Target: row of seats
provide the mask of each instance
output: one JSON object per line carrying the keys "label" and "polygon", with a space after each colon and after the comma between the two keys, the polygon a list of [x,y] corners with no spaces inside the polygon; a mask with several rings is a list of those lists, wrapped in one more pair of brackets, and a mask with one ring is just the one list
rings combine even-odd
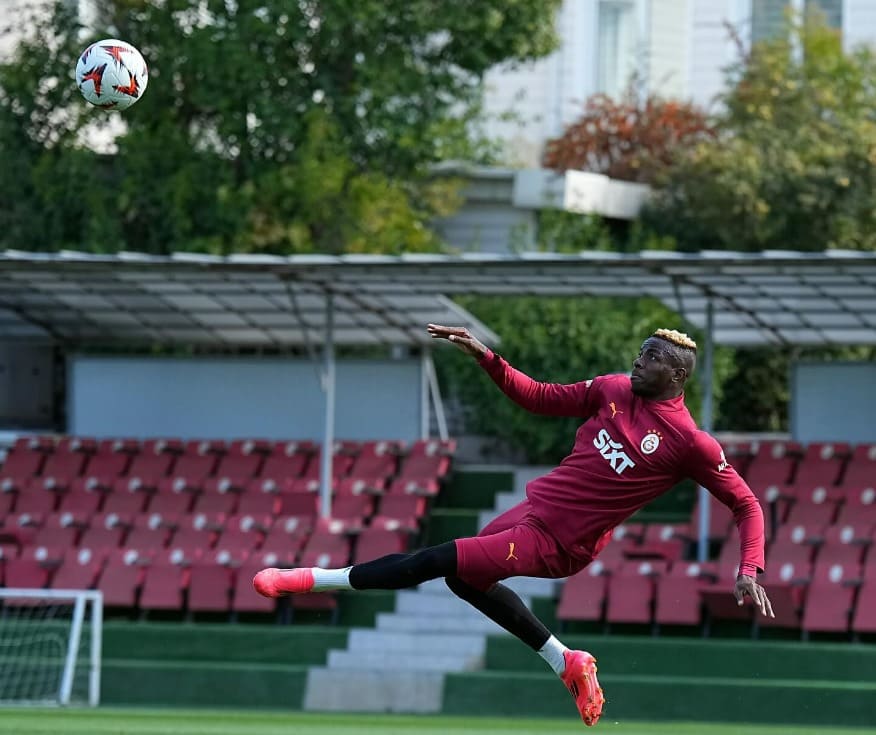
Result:
{"label": "row of seats", "polygon": [[[238,492],[261,489],[269,492],[278,487],[312,488],[318,485],[321,469],[321,447],[310,441],[237,440],[228,443],[221,441],[184,441],[176,439],[147,440],[141,443],[134,440],[101,440],[79,437],[30,437],[19,439],[8,453],[0,471],[0,492],[11,493],[40,489],[56,492],[77,491],[108,491]],[[387,491],[437,493],[436,482],[446,475],[455,446],[455,441],[422,440],[408,444],[398,441],[335,441],[332,452],[332,472],[337,491],[381,493]]]}
{"label": "row of seats", "polygon": [[[320,450],[314,443],[254,441],[216,442],[146,441],[32,437],[15,442],[0,472],[0,582],[8,587],[101,588],[107,605],[146,610],[253,612],[274,610],[274,602],[257,596],[250,585],[253,574],[268,565],[340,567],[408,549],[447,473],[455,446],[455,441],[383,442],[336,442],[333,451],[335,473],[329,518],[321,518],[318,474]],[[333,608],[336,603],[332,594],[296,598],[295,607]]]}
{"label": "row of seats", "polygon": [[805,489],[840,486],[853,487],[872,487],[876,482],[876,444],[862,444],[855,446],[845,443],[810,443],[805,446],[795,441],[728,441],[722,444],[727,458],[752,487],[755,493],[772,486],[781,487],[799,487]]}

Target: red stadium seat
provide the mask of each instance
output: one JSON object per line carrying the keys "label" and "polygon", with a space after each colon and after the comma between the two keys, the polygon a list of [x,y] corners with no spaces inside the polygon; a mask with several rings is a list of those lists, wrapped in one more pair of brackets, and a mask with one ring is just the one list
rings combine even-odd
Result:
{"label": "red stadium seat", "polygon": [[62,491],[68,489],[72,480],[82,474],[89,455],[76,451],[55,450],[46,460],[41,473],[43,485],[47,490]]}
{"label": "red stadium seat", "polygon": [[306,492],[284,492],[279,495],[280,501],[280,513],[283,515],[298,516],[315,516],[317,512],[319,498],[312,493]]}
{"label": "red stadium seat", "polygon": [[[733,516],[729,509],[714,497],[709,494],[709,519],[708,538],[712,540],[721,540],[727,537],[733,524]],[[700,502],[698,497],[691,512],[689,524],[691,539],[699,539],[700,527]]]}
{"label": "red stadium seat", "polygon": [[825,529],[824,534],[824,540],[825,544],[852,544],[865,547],[872,543],[872,536],[874,529],[873,524],[867,523],[847,523],[843,524],[837,523]]}
{"label": "red stadium seat", "polygon": [[372,477],[354,476],[350,476],[340,479],[334,483],[335,491],[338,495],[358,495],[363,494],[382,495],[387,487],[387,482],[385,478],[376,476]]}
{"label": "red stadium seat", "polygon": [[655,579],[661,576],[667,569],[666,563],[661,561],[630,561],[622,564],[616,573],[609,577],[606,612],[606,620],[610,623],[650,623],[652,619],[652,607],[655,591]]}
{"label": "red stadium seat", "polygon": [[764,441],[759,443],[751,462],[746,472],[745,479],[752,489],[774,485],[785,485],[792,481],[797,460],[802,453],[802,448],[796,442],[774,441]]}
{"label": "red stadium seat", "polygon": [[168,476],[178,455],[170,451],[158,451],[153,447],[151,451],[144,446],[144,451],[134,457],[126,474],[136,489],[144,489],[148,491],[154,491],[157,487],[159,480]]}
{"label": "red stadium seat", "polygon": [[366,528],[357,536],[355,552],[353,559],[354,564],[370,561],[389,554],[402,553],[407,550],[407,535],[402,532],[371,528]]}
{"label": "red stadium seat", "polygon": [[140,608],[146,610],[179,610],[183,608],[184,592],[187,588],[190,576],[189,569],[172,564],[160,563],[154,563],[146,568],[139,603]]}
{"label": "red stadium seat", "polygon": [[836,485],[840,479],[845,463],[851,455],[851,447],[845,443],[825,443],[813,442],[807,446],[802,459],[796,469],[795,485],[805,484],[810,487],[824,486],[829,487]]}
{"label": "red stadium seat", "polygon": [[145,576],[146,561],[134,552],[127,551],[110,554],[97,582],[97,589],[101,590],[105,607],[134,608],[137,603],[137,598]]}
{"label": "red stadium seat", "polygon": [[265,552],[280,553],[288,552],[294,556],[302,548],[312,531],[315,521],[314,516],[280,516],[275,522],[264,538],[260,549]]}
{"label": "red stadium seat", "polygon": [[7,455],[0,471],[0,486],[5,491],[20,488],[24,479],[28,479],[39,475],[47,456],[46,452],[35,448],[15,446]]}
{"label": "red stadium seat", "polygon": [[237,508],[237,513],[243,515],[248,515],[277,514],[281,508],[281,503],[280,499],[276,494],[248,491],[240,495]]}
{"label": "red stadium seat", "polygon": [[410,495],[388,495],[381,498],[379,506],[375,516],[371,521],[371,525],[389,530],[403,530],[413,533],[419,530],[420,520],[425,516],[427,508],[426,498]]}
{"label": "red stadium seat", "polygon": [[[344,535],[316,530],[308,540],[301,553],[299,566],[317,566],[325,568],[334,568],[348,566],[350,558],[351,546],[349,539]],[[264,544],[262,548],[268,548]]]}
{"label": "red stadium seat", "polygon": [[107,555],[103,553],[96,553],[90,549],[78,549],[70,552],[65,556],[64,560],[52,577],[50,586],[54,589],[90,589],[94,587],[101,572]]}
{"label": "red stadium seat", "polygon": [[96,490],[89,490],[74,487],[62,495],[58,507],[59,512],[83,513],[89,515],[97,513],[104,499],[104,494]]}
{"label": "red stadium seat", "polygon": [[188,593],[188,609],[193,612],[206,611],[225,612],[230,610],[232,585],[234,580],[234,572],[230,567],[219,564],[207,563],[199,563],[191,566]]}
{"label": "red stadium seat", "polygon": [[139,552],[145,552],[165,548],[169,539],[171,534],[169,530],[161,527],[155,528],[135,527],[129,533],[124,543],[125,549],[135,550]]}
{"label": "red stadium seat", "polygon": [[191,513],[204,513],[211,514],[220,513],[226,515],[231,515],[236,511],[238,500],[236,493],[205,489],[205,491],[199,494],[196,498],[192,507]]}
{"label": "red stadium seat", "polygon": [[91,457],[83,473],[84,478],[98,485],[109,485],[116,478],[125,474],[131,462],[131,454],[127,452],[111,451],[100,451]]}
{"label": "red stadium seat", "polygon": [[562,588],[556,614],[558,620],[567,622],[576,621],[601,621],[603,617],[603,609],[605,601],[607,588],[607,577],[602,574],[602,565],[593,563],[586,568],[565,581]]}
{"label": "red stadium seat", "polygon": [[[342,453],[336,449],[332,456],[332,476],[336,481],[348,475],[354,459],[351,455]],[[321,474],[321,461],[322,449],[318,449],[300,477],[307,479],[314,480],[319,478]]]}
{"label": "red stadium seat", "polygon": [[837,504],[826,501],[826,495],[816,491],[807,497],[798,497],[791,507],[784,521],[788,525],[819,526],[823,529],[832,523],[837,513]]}
{"label": "red stadium seat", "polygon": [[816,579],[809,585],[803,614],[802,625],[803,630],[809,632],[845,632],[849,630],[853,608],[853,602],[856,590],[854,586],[842,581],[834,582],[827,580]]}
{"label": "red stadium seat", "polygon": [[384,487],[386,480],[396,474],[398,467],[398,459],[403,449],[401,442],[393,441],[374,441],[372,442],[364,442],[349,472],[351,477],[365,479],[371,482],[382,480]]}
{"label": "red stadium seat", "polygon": [[16,493],[12,492],[8,492],[6,493],[0,492],[0,525],[2,525],[2,517],[11,513],[16,499]]}
{"label": "red stadium seat", "polygon": [[409,494],[418,495],[426,497],[435,497],[440,491],[440,485],[437,479],[433,478],[402,478],[392,479],[387,492],[390,494]]}
{"label": "red stadium seat", "polygon": [[865,581],[859,590],[854,613],[852,619],[851,629],[858,634],[863,633],[867,634],[876,633],[876,574],[874,577]]}
{"label": "red stadium seat", "polygon": [[836,524],[851,524],[860,523],[876,525],[876,483],[870,486],[846,486],[846,497],[835,521]]}
{"label": "red stadium seat", "polygon": [[35,561],[48,570],[54,570],[62,563],[70,547],[59,545],[47,545],[43,543],[29,545],[22,548],[17,558],[21,560],[30,561]]}
{"label": "red stadium seat", "polygon": [[201,454],[184,454],[178,458],[173,468],[171,475],[174,490],[178,492],[182,491],[187,492],[200,491],[206,478],[212,474],[217,462],[217,455],[208,452]]}
{"label": "red stadium seat", "polygon": [[846,567],[854,566],[860,568],[863,558],[865,547],[859,544],[826,541],[818,550],[815,563],[816,568],[814,574],[817,579],[819,575],[818,568],[837,564]]}
{"label": "red stadium seat", "polygon": [[150,499],[146,510],[150,513],[155,513],[163,515],[180,515],[188,513],[193,503],[193,496],[185,493],[165,492],[160,492]]}
{"label": "red stadium seat", "polygon": [[848,488],[876,488],[876,444],[864,444],[856,446],[842,476],[841,484]]}
{"label": "red stadium seat", "polygon": [[30,543],[37,545],[55,546],[63,548],[70,548],[76,545],[80,532],[78,528],[72,526],[66,527],[52,527],[44,526],[37,530]]}
{"label": "red stadium seat", "polygon": [[55,494],[37,484],[30,484],[36,480],[31,480],[18,494],[15,505],[15,513],[19,515],[27,513],[34,515],[44,515],[50,513],[55,509],[57,498]]}
{"label": "red stadium seat", "polygon": [[361,496],[338,496],[333,498],[331,504],[331,520],[334,526],[333,532],[358,533],[364,528],[367,519],[372,515],[374,504],[373,497]]}
{"label": "red stadium seat", "polygon": [[50,569],[35,559],[17,558],[15,559],[6,559],[4,576],[6,588],[29,589],[46,587],[49,579]]}
{"label": "red stadium seat", "polygon": [[275,445],[273,451],[265,460],[262,466],[259,477],[266,479],[272,479],[278,483],[290,478],[299,477],[303,475],[316,450],[314,445],[310,442],[286,442]]}
{"label": "red stadium seat", "polygon": [[625,551],[627,558],[658,558],[670,561],[675,561],[682,558],[685,546],[690,535],[690,531],[688,525],[672,524],[648,524],[645,528],[644,539],[640,545],[634,547],[628,546]]}
{"label": "red stadium seat", "polygon": [[263,455],[256,453],[243,454],[234,452],[223,456],[215,472],[217,478],[225,483],[226,489],[242,491],[249,480],[257,476],[264,461]]}
{"label": "red stadium seat", "polygon": [[102,512],[107,513],[114,513],[131,516],[141,513],[146,505],[149,497],[142,493],[130,492],[114,492],[107,494],[102,507]]}
{"label": "red stadium seat", "polygon": [[113,550],[119,548],[124,537],[125,529],[121,527],[110,528],[95,526],[85,530],[80,537],[77,546],[81,549],[89,549],[95,552],[99,552]]}
{"label": "red stadium seat", "polygon": [[661,578],[656,588],[655,611],[655,622],[662,625],[697,625],[701,622],[702,612],[702,602],[699,590],[707,584],[713,584],[716,579],[716,573],[713,567],[707,564],[680,561],[673,564],[668,573]]}

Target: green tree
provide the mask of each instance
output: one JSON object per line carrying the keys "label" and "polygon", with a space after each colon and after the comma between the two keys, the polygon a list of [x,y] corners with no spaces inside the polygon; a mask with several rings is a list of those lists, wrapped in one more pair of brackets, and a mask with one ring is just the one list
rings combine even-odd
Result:
{"label": "green tree", "polygon": [[822,20],[810,18],[805,23],[789,20],[786,36],[759,42],[729,70],[727,91],[717,120],[718,138],[701,142],[683,156],[657,180],[657,192],[644,217],[645,224],[660,234],[674,237],[681,249],[694,250],[708,248],[742,250],[780,249],[819,250],[830,248],[871,249],[876,246],[876,94],[872,81],[876,75],[876,51],[863,47],[845,54],[839,34],[824,25]]}
{"label": "green tree", "polygon": [[[556,42],[553,19],[560,0],[490,0],[449,3],[424,0],[96,0],[100,27],[86,30],[77,25],[66,0],[57,0],[0,68],[0,152],[6,171],[0,193],[16,204],[2,212],[0,245],[22,248],[134,249],[155,252],[189,249],[223,252],[246,249],[266,252],[435,249],[440,245],[425,225],[431,217],[455,206],[454,185],[427,177],[428,165],[450,157],[477,158],[484,149],[473,134],[483,74],[495,64],[530,60],[551,51]],[[71,79],[77,55],[88,42],[107,35],[128,39],[141,50],[150,67],[150,84],[142,100],[119,118],[85,107]],[[107,156],[92,150],[115,118],[126,127]]]}

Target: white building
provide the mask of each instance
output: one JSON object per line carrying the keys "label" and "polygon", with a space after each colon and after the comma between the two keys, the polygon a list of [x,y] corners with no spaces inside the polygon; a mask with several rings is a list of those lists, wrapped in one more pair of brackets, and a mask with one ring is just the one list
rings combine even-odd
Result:
{"label": "white building", "polygon": [[537,166],[545,141],[558,135],[580,115],[583,101],[598,91],[617,96],[635,74],[645,90],[710,106],[723,84],[723,69],[738,57],[737,37],[743,44],[781,32],[785,9],[808,10],[819,8],[831,25],[841,30],[847,48],[862,43],[876,43],[876,0],[565,0],[556,20],[561,40],[559,50],[543,60],[513,68],[496,69],[488,75],[485,105],[489,119],[485,130],[490,137],[503,140],[508,165]]}

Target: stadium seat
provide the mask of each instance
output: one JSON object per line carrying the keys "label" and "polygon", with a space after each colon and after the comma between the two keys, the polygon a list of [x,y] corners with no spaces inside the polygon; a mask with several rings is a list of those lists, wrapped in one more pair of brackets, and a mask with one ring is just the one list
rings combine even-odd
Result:
{"label": "stadium seat", "polygon": [[108,489],[111,485],[113,480],[125,474],[131,462],[131,454],[124,452],[111,451],[100,451],[91,457],[83,473],[84,479],[90,483],[91,487],[98,489]]}
{"label": "stadium seat", "polygon": [[846,496],[835,521],[836,524],[850,524],[861,523],[876,526],[876,482],[869,486],[846,486]]}
{"label": "stadium seat", "polygon": [[97,588],[102,592],[105,606],[109,607],[132,608],[136,606],[138,594],[142,585],[148,560],[132,551],[118,551],[109,555],[97,582]]}
{"label": "stadium seat", "polygon": [[369,441],[362,444],[359,452],[349,471],[349,475],[353,478],[363,479],[372,482],[382,481],[380,486],[385,487],[387,479],[395,475],[398,468],[398,461],[403,449],[401,442],[393,441]]}
{"label": "stadium seat", "polygon": [[32,545],[43,545],[60,547],[65,549],[74,547],[80,534],[80,530],[74,526],[62,527],[50,527],[45,525],[36,531],[30,542]]}
{"label": "stadium seat", "polygon": [[16,493],[12,492],[8,492],[6,493],[0,492],[0,525],[2,525],[2,517],[11,514],[16,498]]}
{"label": "stadium seat", "polygon": [[427,503],[425,498],[412,495],[388,495],[381,498],[376,513],[371,522],[371,526],[391,530],[404,530],[415,534],[419,529],[420,520],[427,514]]}
{"label": "stadium seat", "polygon": [[22,548],[17,558],[26,561],[36,561],[47,570],[52,571],[58,567],[63,561],[70,547],[66,546],[41,543],[35,543]]}
{"label": "stadium seat", "polygon": [[366,521],[373,514],[374,501],[372,497],[359,495],[360,496],[335,496],[331,502],[331,518],[334,533],[359,533],[364,528]]}
{"label": "stadium seat", "polygon": [[270,526],[270,519],[264,519],[260,522],[248,516],[238,516],[230,520],[226,527],[219,535],[214,546],[214,550],[240,550],[253,551],[258,549],[261,545],[264,535],[261,529]]}
{"label": "stadium seat", "polygon": [[192,505],[194,500],[193,496],[186,493],[172,492],[159,492],[150,499],[146,508],[147,512],[156,514],[177,516],[188,513]]}
{"label": "stadium seat", "polygon": [[403,532],[386,530],[377,528],[364,528],[356,540],[355,550],[352,562],[354,564],[370,561],[389,554],[402,553],[407,551],[408,536]]}
{"label": "stadium seat", "polygon": [[678,561],[672,564],[668,573],[661,577],[656,587],[655,610],[655,622],[661,625],[699,625],[702,617],[702,601],[699,592],[704,585],[713,583],[718,576],[712,565],[695,562]]}
{"label": "stadium seat", "polygon": [[41,476],[43,487],[48,490],[61,491],[68,489],[72,480],[82,474],[89,456],[81,452],[59,449],[48,456],[42,469]]}
{"label": "stadium seat", "polygon": [[206,560],[191,567],[188,591],[188,609],[193,612],[211,611],[216,612],[226,612],[230,610],[231,600],[231,594],[234,578],[234,571],[229,567],[222,564],[212,563]]}
{"label": "stadium seat", "polygon": [[876,488],[876,444],[863,444],[855,447],[849,460],[842,477],[841,484],[848,488]]}
{"label": "stadium seat", "polygon": [[61,496],[58,507],[58,512],[83,513],[87,515],[92,515],[98,511],[104,499],[103,493],[97,490],[91,490],[83,489],[74,483],[70,490]]}
{"label": "stadium seat", "polygon": [[161,527],[152,528],[144,527],[134,527],[129,533],[124,542],[124,548],[139,552],[143,552],[165,548],[172,533],[167,528]]}
{"label": "stadium seat", "polygon": [[794,485],[804,484],[810,487],[824,486],[828,488],[837,485],[841,478],[845,463],[851,457],[851,446],[845,443],[831,443],[811,442],[806,448],[796,471]]}
{"label": "stadium seat", "polygon": [[681,559],[690,534],[688,524],[647,524],[645,528],[644,538],[639,546],[626,546],[625,555],[631,559],[657,558],[672,562]]}
{"label": "stadium seat", "polygon": [[134,489],[143,489],[149,491],[156,491],[159,480],[168,476],[178,455],[174,452],[158,450],[154,444],[151,449],[144,446],[144,450],[134,457],[126,474]]}
{"label": "stadium seat", "polygon": [[668,567],[664,561],[630,561],[623,563],[617,571],[610,576],[608,583],[606,614],[606,621],[610,623],[651,623],[655,588],[655,579],[664,574]]}
{"label": "stadium seat", "polygon": [[108,528],[100,526],[92,526],[83,531],[78,541],[77,548],[84,549],[89,549],[95,552],[100,552],[118,549],[121,545],[125,532],[123,527]]}
{"label": "stadium seat", "polygon": [[440,491],[440,485],[438,480],[434,478],[409,478],[401,477],[392,480],[387,491],[390,494],[409,494],[418,495],[426,497],[434,497],[438,495]]}
{"label": "stadium seat", "polygon": [[843,524],[837,523],[825,529],[824,534],[824,544],[852,544],[860,546],[863,549],[870,545],[873,541],[872,535],[874,530],[873,524],[867,523],[847,523]]}
{"label": "stadium seat", "polygon": [[200,491],[206,478],[212,474],[217,462],[217,456],[209,451],[203,453],[183,454],[177,459],[170,476],[173,481],[173,489],[177,492],[195,492]]}
{"label": "stadium seat", "polygon": [[[298,563],[299,566],[317,566],[325,568],[334,568],[348,566],[350,558],[351,546],[348,536],[316,529],[307,541],[301,552],[301,556]],[[268,546],[262,545],[267,550]]]}
{"label": "stadium seat", "polygon": [[581,571],[565,580],[562,587],[556,613],[557,619],[562,622],[585,621],[603,621],[608,577],[603,574],[604,570],[603,564],[597,560]]}
{"label": "stadium seat", "polygon": [[855,608],[852,619],[851,627],[854,632],[868,634],[876,633],[876,567],[871,577],[865,579],[858,592]]}
{"label": "stadium seat", "polygon": [[860,544],[830,541],[826,540],[818,549],[815,561],[816,569],[814,573],[818,578],[818,568],[823,566],[839,564],[845,567],[855,566],[859,568],[863,560],[864,552],[866,547]]}
{"label": "stadium seat", "polygon": [[755,454],[756,448],[752,446],[752,442],[748,441],[727,440],[721,442],[722,448],[725,454],[727,460],[742,477],[746,476],[748,467]]}
{"label": "stadium seat", "polygon": [[51,570],[33,558],[15,558],[5,560],[5,569],[4,574],[6,587],[19,589],[42,588],[47,586]]}
{"label": "stadium seat", "polygon": [[37,515],[44,515],[52,512],[56,506],[57,496],[49,490],[43,488],[36,479],[32,479],[22,489],[17,495],[15,506],[15,513],[19,515],[26,513]]}
{"label": "stadium seat", "polygon": [[413,443],[403,458],[399,472],[399,477],[409,479],[441,479],[450,471],[451,459],[456,450],[456,441],[451,439],[447,440],[430,439],[426,440],[419,440]]}
{"label": "stadium seat", "polygon": [[[726,506],[709,494],[709,520],[708,539],[716,541],[722,540],[727,537],[733,525],[733,515]],[[699,497],[697,497],[689,519],[690,536],[692,540],[698,539],[700,532],[700,522]]]}
{"label": "stadium seat", "polygon": [[315,521],[314,515],[305,516],[282,516],[276,519],[273,525],[267,533],[261,545],[261,551],[279,554],[290,553],[294,559],[312,532]]}
{"label": "stadium seat", "polygon": [[293,491],[295,492],[284,492],[279,495],[280,503],[280,514],[291,516],[315,516],[317,512],[319,498],[314,493]]}
{"label": "stadium seat", "polygon": [[46,452],[28,445],[16,445],[7,455],[0,470],[0,487],[4,491],[8,491],[20,489],[24,480],[32,478],[39,475],[47,456]]}
{"label": "stadium seat", "polygon": [[66,554],[64,560],[52,576],[50,586],[54,589],[91,589],[95,586],[104,564],[107,556],[106,552],[96,552],[88,548],[71,550]]}
{"label": "stadium seat", "polygon": [[[354,458],[348,454],[341,453],[336,450],[332,457],[332,475],[335,480],[339,480],[348,475],[354,460]],[[315,480],[319,478],[321,473],[321,462],[322,450],[320,447],[316,452],[304,470],[301,477],[308,480]]]}
{"label": "stadium seat", "polygon": [[836,503],[828,500],[827,495],[823,488],[818,488],[807,495],[797,496],[783,522],[788,525],[819,526],[823,528],[829,526],[836,516],[838,507]]}
{"label": "stadium seat", "polygon": [[187,589],[190,576],[189,569],[172,563],[163,563],[157,561],[146,567],[139,603],[139,607],[144,610],[182,610],[184,601],[184,593]]}
{"label": "stadium seat", "polygon": [[259,477],[263,479],[271,479],[278,483],[288,478],[302,477],[316,450],[312,442],[284,442],[275,445],[271,454],[265,459],[260,472]]}
{"label": "stadium seat", "polygon": [[[845,632],[849,630],[856,588],[845,579],[842,565],[835,565],[827,579],[816,576],[808,588],[802,622],[802,629],[807,632]],[[850,576],[857,576],[857,572],[851,571]]]}
{"label": "stadium seat", "polygon": [[264,459],[263,455],[256,453],[245,454],[236,452],[228,452],[220,461],[215,473],[220,489],[236,491],[243,491],[249,480],[257,476]]}
{"label": "stadium seat", "polygon": [[231,515],[236,511],[238,500],[237,494],[233,492],[225,492],[214,488],[209,490],[205,485],[204,491],[199,494],[195,499],[191,511],[194,515],[198,513]]}
{"label": "stadium seat", "polygon": [[250,515],[277,514],[281,508],[281,500],[276,494],[248,491],[241,494],[238,500],[237,513],[241,515]]}
{"label": "stadium seat", "polygon": [[132,516],[141,513],[144,509],[149,499],[144,493],[133,492],[115,491],[117,492],[108,493],[101,509],[103,513],[114,513]]}
{"label": "stadium seat", "polygon": [[802,453],[801,447],[793,442],[777,441],[764,441],[758,443],[753,457],[743,477],[757,494],[761,489],[773,485],[783,486],[790,483],[793,479],[794,471],[797,459]]}
{"label": "stadium seat", "polygon": [[812,565],[808,560],[768,560],[765,573],[757,580],[764,585],[767,590],[776,618],[767,618],[757,613],[756,618],[758,625],[765,627],[799,628],[807,585],[811,579]]}

